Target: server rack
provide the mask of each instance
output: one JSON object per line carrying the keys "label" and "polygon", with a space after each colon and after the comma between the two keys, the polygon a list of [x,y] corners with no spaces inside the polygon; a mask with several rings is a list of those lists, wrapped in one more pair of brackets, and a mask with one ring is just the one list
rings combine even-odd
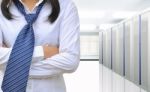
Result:
{"label": "server rack", "polygon": [[139,31],[139,16],[137,16],[133,18],[132,19],[127,21],[126,23],[125,21],[125,77],[129,80],[133,82],[138,85],[140,84],[140,69],[139,65],[140,67],[139,52],[140,50],[138,49],[140,48],[139,45],[139,36],[140,38],[139,34],[140,36]]}
{"label": "server rack", "polygon": [[123,63],[124,65],[123,57],[124,53],[123,52],[123,30],[124,32],[123,28],[123,24],[120,24],[112,28],[112,60],[113,64],[112,62],[113,69],[114,71],[122,76],[124,75],[124,71],[123,68],[124,70]]}
{"label": "server rack", "polygon": [[116,25],[110,29],[106,30],[102,32],[100,38],[102,38],[101,43],[101,47],[99,47],[103,49],[100,50],[102,55],[101,59],[100,59],[105,66],[111,69],[117,73],[121,75],[125,76],[125,78],[131,81],[149,92],[150,92],[150,11],[146,11],[141,14],[134,17]]}
{"label": "server rack", "polygon": [[103,31],[103,64],[107,67],[111,69],[112,67],[111,54],[111,30],[105,30],[107,31]]}
{"label": "server rack", "polygon": [[141,84],[142,88],[148,90],[148,92],[150,92],[150,16],[149,18],[150,12],[146,12],[140,15],[141,17]]}
{"label": "server rack", "polygon": [[99,63],[102,64],[103,64],[103,32],[99,32]]}

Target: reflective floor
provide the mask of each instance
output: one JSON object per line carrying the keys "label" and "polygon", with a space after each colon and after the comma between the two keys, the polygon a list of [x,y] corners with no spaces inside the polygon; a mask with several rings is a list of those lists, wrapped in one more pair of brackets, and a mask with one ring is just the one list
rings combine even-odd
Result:
{"label": "reflective floor", "polygon": [[133,83],[129,81],[123,77],[115,73],[109,69],[104,66],[103,67],[100,63],[100,92],[148,92],[144,90],[139,87]]}
{"label": "reflective floor", "polygon": [[79,66],[77,70],[77,71],[72,74],[66,74],[64,75],[66,83],[67,88],[67,92],[99,92],[99,62],[97,61],[81,61]]}
{"label": "reflective floor", "polygon": [[104,66],[103,67],[100,63],[100,66],[98,61],[81,61],[79,67],[76,72],[75,72],[71,74],[64,74],[66,84],[67,88],[67,92],[148,92],[146,91],[145,91],[131,82],[129,81],[117,74],[112,71]]}
{"label": "reflective floor", "polygon": [[115,73],[109,69],[104,66],[100,65],[102,64],[99,65],[98,61],[85,61],[81,62],[79,67],[77,71],[75,73],[71,74],[66,74],[64,75],[66,83],[67,88],[67,92],[147,92],[131,82],[127,80],[123,77]]}

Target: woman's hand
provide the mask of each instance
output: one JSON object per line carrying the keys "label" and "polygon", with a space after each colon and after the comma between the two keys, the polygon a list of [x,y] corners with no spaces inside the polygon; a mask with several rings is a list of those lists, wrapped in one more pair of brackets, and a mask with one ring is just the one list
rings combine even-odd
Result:
{"label": "woman's hand", "polygon": [[59,53],[59,48],[55,47],[57,46],[44,45],[43,47],[44,55],[45,60],[46,58],[50,58],[50,57]]}

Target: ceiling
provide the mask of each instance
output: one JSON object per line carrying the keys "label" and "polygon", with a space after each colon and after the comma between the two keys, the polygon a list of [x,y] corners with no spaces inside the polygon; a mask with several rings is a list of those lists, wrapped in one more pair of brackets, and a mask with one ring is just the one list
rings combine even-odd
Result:
{"label": "ceiling", "polygon": [[[130,17],[139,12],[145,9],[150,7],[150,0],[74,0],[75,3],[78,9],[79,13],[79,15],[81,23],[81,30],[85,30],[92,29],[90,30],[97,28],[97,26],[103,25],[105,27],[115,24],[127,18],[128,17]],[[90,27],[92,28],[86,28],[86,24],[88,27],[92,26]]]}

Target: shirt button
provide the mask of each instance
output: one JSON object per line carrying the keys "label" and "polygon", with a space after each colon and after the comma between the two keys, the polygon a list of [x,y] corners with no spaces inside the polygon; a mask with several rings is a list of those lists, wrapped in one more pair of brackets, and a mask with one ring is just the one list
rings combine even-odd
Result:
{"label": "shirt button", "polygon": [[31,81],[29,81],[27,86],[28,86],[29,89],[33,88],[32,87]]}

